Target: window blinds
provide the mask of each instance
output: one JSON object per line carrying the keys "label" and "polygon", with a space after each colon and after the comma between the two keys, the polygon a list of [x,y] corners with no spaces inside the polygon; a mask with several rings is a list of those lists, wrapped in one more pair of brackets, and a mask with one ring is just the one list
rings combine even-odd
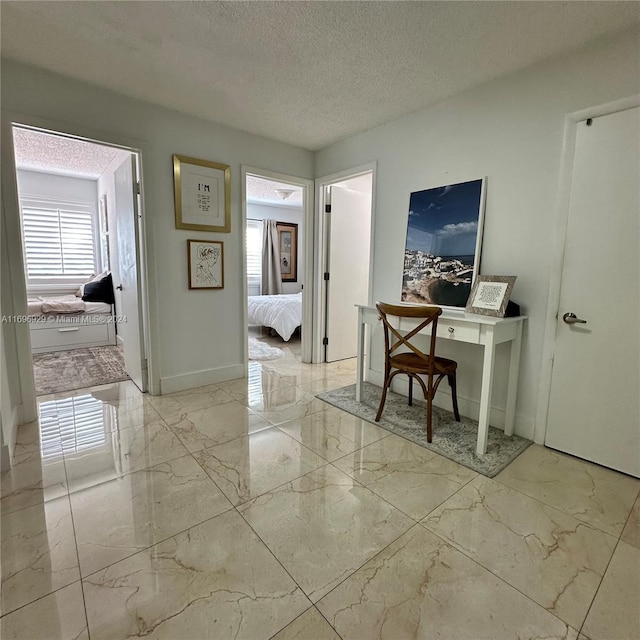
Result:
{"label": "window blinds", "polygon": [[80,281],[96,272],[95,243],[95,214],[92,206],[83,204],[61,205],[30,202],[21,203],[24,249],[27,275],[28,279],[68,279]]}

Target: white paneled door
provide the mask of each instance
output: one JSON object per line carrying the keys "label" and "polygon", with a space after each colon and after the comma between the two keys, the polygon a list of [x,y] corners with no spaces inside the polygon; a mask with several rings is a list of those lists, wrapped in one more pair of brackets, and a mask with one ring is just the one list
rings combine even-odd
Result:
{"label": "white paneled door", "polygon": [[368,174],[330,187],[331,191],[331,211],[329,215],[328,251],[327,260],[330,277],[327,289],[326,324],[326,361],[330,362],[355,357],[357,350],[357,330],[358,316],[355,304],[365,304],[368,300],[372,203],[372,175]]}
{"label": "white paneled door", "polygon": [[552,383],[545,445],[629,474],[640,477],[640,195],[640,108],[635,108],[577,123],[576,142],[552,378]]}
{"label": "white paneled door", "polygon": [[131,155],[115,171],[115,187],[116,225],[120,282],[116,284],[121,291],[119,308],[117,314],[127,319],[117,324],[118,335],[122,339],[126,372],[142,391],[146,391],[146,367],[144,363],[143,346],[140,274],[138,259],[139,233],[136,180],[135,156]]}

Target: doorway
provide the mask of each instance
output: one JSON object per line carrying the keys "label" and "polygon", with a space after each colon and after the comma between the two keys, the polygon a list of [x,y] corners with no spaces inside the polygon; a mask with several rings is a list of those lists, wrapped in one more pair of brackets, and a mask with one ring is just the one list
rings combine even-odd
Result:
{"label": "doorway", "polygon": [[640,346],[638,333],[640,300],[638,280],[640,207],[637,180],[640,173],[640,106],[581,117],[575,124],[575,148],[568,190],[568,215],[555,329],[545,445],[640,478],[640,407],[637,394],[640,383]]}
{"label": "doorway", "polygon": [[249,374],[252,364],[285,358],[298,363],[311,361],[311,334],[312,330],[311,289],[306,284],[311,281],[313,249],[312,223],[313,184],[311,180],[248,167],[242,167],[243,228],[245,243],[245,257],[244,264],[246,309],[246,351],[245,360]]}
{"label": "doorway", "polygon": [[320,244],[317,285],[319,293],[318,300],[318,315],[321,319],[320,330],[314,345],[318,362],[331,362],[355,357],[357,349],[357,310],[355,305],[369,303],[371,295],[371,252],[372,248],[374,177],[375,165],[368,166],[320,179],[317,184],[320,196],[318,237],[323,240]]}
{"label": "doorway", "polygon": [[141,391],[147,391],[146,347],[144,338],[143,287],[139,173],[141,155],[135,150],[78,138],[62,133],[13,123],[12,132],[25,282],[29,316],[29,330],[37,396],[131,379]]}

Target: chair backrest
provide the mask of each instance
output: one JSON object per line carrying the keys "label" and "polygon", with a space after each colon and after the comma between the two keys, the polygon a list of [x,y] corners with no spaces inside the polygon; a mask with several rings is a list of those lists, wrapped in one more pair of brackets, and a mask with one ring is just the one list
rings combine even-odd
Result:
{"label": "chair backrest", "polygon": [[[385,360],[388,361],[392,354],[399,349],[405,347],[420,357],[427,364],[433,364],[433,358],[435,351],[437,324],[438,318],[442,312],[441,307],[430,305],[417,305],[413,306],[392,304],[377,302],[376,307],[383,323],[385,346]],[[429,355],[426,354],[411,342],[412,338],[430,324],[432,325]],[[398,329],[394,327],[390,318],[423,318],[422,322],[405,335],[401,334]],[[396,338],[395,342],[391,343],[391,333]]]}

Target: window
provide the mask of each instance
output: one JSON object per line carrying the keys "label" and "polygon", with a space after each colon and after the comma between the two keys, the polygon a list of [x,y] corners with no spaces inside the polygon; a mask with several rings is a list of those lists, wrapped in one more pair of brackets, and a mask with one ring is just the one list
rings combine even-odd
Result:
{"label": "window", "polygon": [[247,283],[248,295],[261,295],[261,277],[262,255],[262,237],[263,223],[259,220],[247,220],[246,239],[247,265]]}
{"label": "window", "polygon": [[95,207],[90,203],[69,203],[50,201],[42,199],[25,198],[20,200],[22,219],[25,266],[29,284],[46,283],[81,283],[100,269],[96,256],[96,240]]}

